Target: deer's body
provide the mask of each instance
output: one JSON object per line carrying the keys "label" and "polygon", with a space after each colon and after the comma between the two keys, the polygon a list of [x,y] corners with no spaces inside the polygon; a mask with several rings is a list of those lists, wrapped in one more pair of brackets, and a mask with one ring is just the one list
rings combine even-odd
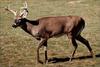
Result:
{"label": "deer's body", "polygon": [[[39,20],[31,21],[27,20],[25,24],[25,27],[24,25],[20,27],[25,31],[26,31],[32,35],[33,36],[37,38],[50,38],[56,36],[57,37],[64,34],[67,34],[69,38],[73,36],[74,36],[78,35],[78,31],[80,34],[80,29],[83,29],[84,27],[85,22],[84,21],[81,17],[75,16],[59,16],[55,17],[46,17],[38,19]],[[74,33],[75,30],[77,33]]]}
{"label": "deer's body", "polygon": [[34,37],[38,40],[40,40],[39,47],[38,45],[37,52],[37,59],[40,63],[41,62],[39,58],[40,58],[39,55],[39,49],[43,46],[45,46],[46,50],[45,48],[45,63],[48,59],[47,54],[47,43],[48,39],[53,37],[56,36],[56,37],[60,36],[64,34],[66,34],[71,41],[75,49],[74,48],[74,52],[73,52],[70,60],[72,60],[72,59],[74,56],[76,50],[78,46],[76,42],[76,40],[80,41],[82,43],[87,47],[93,57],[93,54],[92,49],[89,43],[86,39],[81,36],[81,34],[80,34],[85,26],[85,22],[84,19],[78,16],[65,16],[49,17],[45,17],[32,21],[34,20],[30,20],[26,19],[26,17],[28,13],[27,7],[27,3],[25,2],[24,8],[22,10],[24,11],[19,14],[21,15],[16,15],[18,14],[14,11],[10,9],[6,8],[6,10],[12,12],[15,16],[16,18],[14,24],[12,25],[14,28],[19,27],[21,27],[24,31],[28,33]]}

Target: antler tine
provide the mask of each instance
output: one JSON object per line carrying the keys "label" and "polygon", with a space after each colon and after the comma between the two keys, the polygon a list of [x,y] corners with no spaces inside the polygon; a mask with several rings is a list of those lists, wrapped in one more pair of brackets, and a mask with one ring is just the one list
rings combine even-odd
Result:
{"label": "antler tine", "polygon": [[17,12],[13,10],[12,11],[9,7],[8,9],[8,6],[4,9],[12,13],[16,16],[17,14]]}
{"label": "antler tine", "polygon": [[26,2],[22,4],[25,6],[21,7],[21,9],[27,9],[27,2],[25,1]]}
{"label": "antler tine", "polygon": [[24,7],[27,8],[27,2],[25,1]]}
{"label": "antler tine", "polygon": [[[23,3],[24,7],[21,7],[20,14],[21,17],[22,15],[25,19],[28,14],[27,3],[26,1]],[[22,10],[22,11],[21,12],[21,10]]]}

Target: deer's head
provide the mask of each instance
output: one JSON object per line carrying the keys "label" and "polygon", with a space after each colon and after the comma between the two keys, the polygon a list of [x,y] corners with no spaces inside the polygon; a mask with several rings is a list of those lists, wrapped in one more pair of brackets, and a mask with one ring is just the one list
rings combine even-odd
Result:
{"label": "deer's head", "polygon": [[17,11],[15,11],[9,8],[10,7],[5,8],[5,9],[13,14],[14,14],[14,24],[11,26],[15,28],[21,26],[25,23],[25,19],[27,16],[28,15],[27,2],[25,1],[24,5],[25,6],[20,8],[20,12],[21,13],[17,14]]}

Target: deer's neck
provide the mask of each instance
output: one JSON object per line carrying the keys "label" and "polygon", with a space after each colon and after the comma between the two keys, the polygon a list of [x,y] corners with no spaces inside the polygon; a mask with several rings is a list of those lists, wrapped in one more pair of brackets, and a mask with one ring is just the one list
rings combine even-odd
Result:
{"label": "deer's neck", "polygon": [[24,31],[32,35],[32,33],[31,32],[33,27],[39,24],[39,22],[37,21],[30,20],[26,19],[26,21],[21,27]]}
{"label": "deer's neck", "polygon": [[39,20],[28,20],[26,21],[33,25],[38,25],[39,24]]}

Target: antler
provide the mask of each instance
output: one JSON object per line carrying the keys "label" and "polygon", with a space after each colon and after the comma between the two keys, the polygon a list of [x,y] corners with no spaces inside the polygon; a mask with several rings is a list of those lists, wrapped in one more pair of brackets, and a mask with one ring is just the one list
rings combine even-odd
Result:
{"label": "antler", "polygon": [[25,19],[28,14],[27,4],[26,0],[24,4],[23,3],[24,7],[20,7],[22,8],[20,9],[24,11],[20,11],[20,16],[23,16]]}
{"label": "antler", "polygon": [[24,4],[23,2],[24,7],[21,7],[21,9],[27,9],[27,4],[26,0]]}
{"label": "antler", "polygon": [[13,10],[11,10],[11,9],[7,7],[4,9],[12,13],[16,16],[17,14],[17,12]]}

